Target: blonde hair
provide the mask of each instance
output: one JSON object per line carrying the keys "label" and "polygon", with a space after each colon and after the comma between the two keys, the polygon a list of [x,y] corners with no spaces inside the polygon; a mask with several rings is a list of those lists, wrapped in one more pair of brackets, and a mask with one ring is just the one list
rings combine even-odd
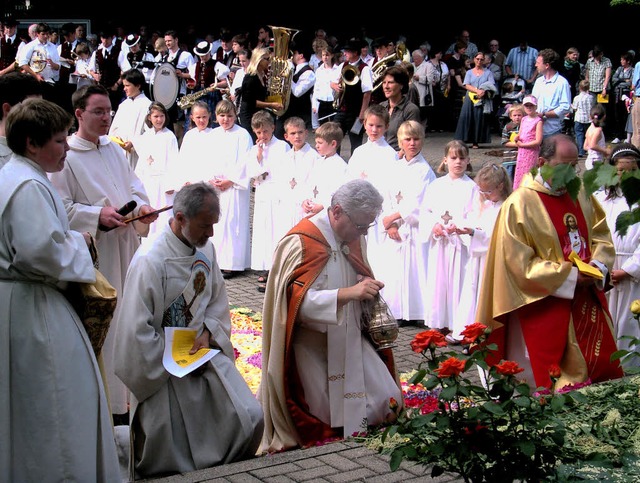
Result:
{"label": "blonde hair", "polygon": [[501,165],[490,162],[484,164],[475,176],[474,180],[478,183],[482,180],[491,186],[499,187],[502,186],[500,192],[502,200],[506,199],[512,192],[512,182],[506,169]]}
{"label": "blonde hair", "polygon": [[251,128],[255,130],[256,129],[263,128],[269,126],[272,128],[276,125],[272,116],[268,111],[263,109],[258,111],[254,113],[251,119]]}
{"label": "blonde hair", "polygon": [[237,117],[237,112],[234,103],[226,99],[222,99],[216,104],[215,111],[215,115],[224,114],[232,114]]}
{"label": "blonde hair", "polygon": [[249,64],[246,69],[246,74],[252,75],[256,75],[258,72],[258,65],[263,58],[270,58],[270,52],[268,48],[257,48],[252,51],[250,60]]}
{"label": "blonde hair", "polygon": [[513,112],[519,112],[524,116],[525,114],[524,105],[519,103],[514,103],[516,104],[511,104],[511,106],[509,107],[507,112],[510,119]]}
{"label": "blonde hair", "polygon": [[402,123],[398,129],[397,133],[397,137],[398,141],[403,141],[401,140],[416,138],[422,141],[425,139],[425,135],[424,128],[418,121],[413,120],[409,120]]}

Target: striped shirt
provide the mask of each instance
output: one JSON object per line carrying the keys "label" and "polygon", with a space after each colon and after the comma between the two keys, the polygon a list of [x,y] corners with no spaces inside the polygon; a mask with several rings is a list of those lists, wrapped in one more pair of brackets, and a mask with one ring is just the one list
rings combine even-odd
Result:
{"label": "striped shirt", "polygon": [[[612,64],[609,58],[602,56],[599,62],[596,62],[595,59],[591,58],[587,60],[585,68],[586,72],[585,77],[589,82],[590,87],[589,88],[590,92],[599,92],[603,91],[606,72],[606,68],[612,69]],[[609,88],[610,84],[606,87]]]}
{"label": "striped shirt", "polygon": [[535,70],[535,63],[539,54],[538,50],[529,46],[524,51],[519,47],[512,48],[509,52],[504,66],[509,66],[513,75],[517,74],[525,80],[530,80]]}

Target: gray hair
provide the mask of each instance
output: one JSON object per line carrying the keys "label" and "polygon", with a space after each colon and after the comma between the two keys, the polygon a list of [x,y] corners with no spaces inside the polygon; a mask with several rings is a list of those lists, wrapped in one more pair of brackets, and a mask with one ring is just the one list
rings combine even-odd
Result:
{"label": "gray hair", "polygon": [[382,210],[383,197],[375,187],[368,181],[361,179],[356,179],[348,182],[339,187],[333,195],[331,201],[331,208],[339,204],[345,212],[351,214],[373,215],[378,216]]}
{"label": "gray hair", "polygon": [[174,215],[180,212],[188,219],[191,219],[198,215],[203,209],[208,208],[213,209],[216,216],[219,216],[220,210],[219,197],[217,191],[209,184],[203,182],[199,182],[184,186],[177,192],[174,199],[173,210]]}

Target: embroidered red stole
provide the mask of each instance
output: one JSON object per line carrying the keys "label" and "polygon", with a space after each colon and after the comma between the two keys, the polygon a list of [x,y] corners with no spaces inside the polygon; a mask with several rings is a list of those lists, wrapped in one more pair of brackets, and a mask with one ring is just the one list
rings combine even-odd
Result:
{"label": "embroidered red stole", "polygon": [[[535,380],[537,386],[550,387],[551,383],[548,371],[552,364],[557,364],[565,373],[576,373],[568,364],[570,357],[563,361],[569,338],[570,321],[572,321],[577,342],[587,367],[587,373],[592,382],[596,382],[621,377],[623,374],[618,362],[610,363],[610,355],[617,350],[610,323],[611,318],[603,291],[592,286],[576,289],[574,299],[570,300],[549,296],[537,302],[525,306],[517,311],[529,355]],[[583,261],[589,263],[591,254],[590,249],[589,231],[580,205],[567,194],[556,196],[538,193],[548,213],[557,232],[560,243],[564,244],[568,238],[567,217],[573,215],[580,233],[587,241]],[[571,250],[564,250],[566,260]]]}
{"label": "embroidered red stole", "polygon": [[[291,344],[295,321],[301,304],[305,295],[325,266],[331,254],[331,247],[317,227],[307,219],[302,219],[287,235],[299,235],[303,248],[303,258],[300,264],[292,273],[287,282],[287,291],[288,309],[287,314],[284,366],[283,372],[287,406],[298,433],[298,438],[304,448],[320,441],[341,438],[342,433],[326,424],[311,414],[305,399],[296,364],[294,351]],[[356,240],[348,245],[349,251],[347,258],[358,274],[373,277],[371,270],[364,261],[361,251],[360,240]],[[392,352],[389,348],[385,354],[379,354],[395,378],[395,366]]]}

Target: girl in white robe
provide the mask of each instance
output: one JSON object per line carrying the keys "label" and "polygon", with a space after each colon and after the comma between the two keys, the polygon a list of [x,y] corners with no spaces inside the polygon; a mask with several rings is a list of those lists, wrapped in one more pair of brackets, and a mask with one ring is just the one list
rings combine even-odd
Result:
{"label": "girl in white robe", "polygon": [[[626,336],[640,337],[640,332],[638,321],[634,319],[630,306],[634,300],[640,299],[640,224],[634,224],[629,227],[625,236],[621,236],[616,230],[615,225],[618,217],[622,212],[631,210],[619,187],[613,187],[598,191],[594,194],[603,207],[616,251],[616,256],[611,275],[613,288],[606,292],[606,296],[613,323],[618,349],[637,350],[637,347],[629,347],[630,340],[620,338]],[[610,161],[618,168],[618,172],[637,170],[640,159],[640,150],[627,143],[620,143],[615,147]],[[636,358],[626,362],[627,367],[631,364],[637,367],[640,362]]]}
{"label": "girl in white robe", "polygon": [[505,168],[489,162],[481,168],[474,179],[478,187],[471,211],[468,215],[467,225],[458,229],[458,235],[470,235],[469,252],[469,259],[463,283],[456,317],[453,321],[452,333],[449,337],[456,343],[462,340],[461,332],[469,325],[475,322],[476,309],[487,253],[498,213],[504,201],[512,191],[512,183],[508,173]]}
{"label": "girl in white robe", "polygon": [[252,145],[252,138],[248,131],[236,124],[237,118],[234,104],[227,100],[221,100],[216,105],[216,121],[220,126],[212,130],[215,158],[211,166],[213,182],[219,193],[220,199],[220,218],[211,240],[216,248],[218,263],[225,277],[231,276],[234,271],[243,271],[250,267],[250,195],[246,161],[247,155]]}
{"label": "girl in white robe", "polygon": [[425,294],[425,311],[424,318],[426,326],[435,329],[452,329],[452,325],[457,315],[457,308],[468,259],[468,237],[462,237],[457,232],[457,228],[467,226],[467,217],[478,187],[466,173],[470,165],[469,150],[462,141],[454,140],[445,145],[445,157],[438,171],[444,170],[448,173],[436,179],[429,185],[425,193],[419,215],[420,237],[427,245],[428,251],[427,284],[428,290]]}
{"label": "girl in white robe", "polygon": [[[154,102],[149,108],[147,118],[147,125],[152,127],[142,135],[133,139],[134,147],[139,156],[135,171],[145,187],[151,206],[161,208],[172,204],[173,196],[173,190],[167,186],[167,174],[173,171],[178,160],[178,145],[176,136],[168,127],[170,120],[168,112],[162,103]],[[157,220],[150,225],[148,236],[141,239],[141,243],[145,243],[168,223],[172,212],[168,210],[160,214]]]}

